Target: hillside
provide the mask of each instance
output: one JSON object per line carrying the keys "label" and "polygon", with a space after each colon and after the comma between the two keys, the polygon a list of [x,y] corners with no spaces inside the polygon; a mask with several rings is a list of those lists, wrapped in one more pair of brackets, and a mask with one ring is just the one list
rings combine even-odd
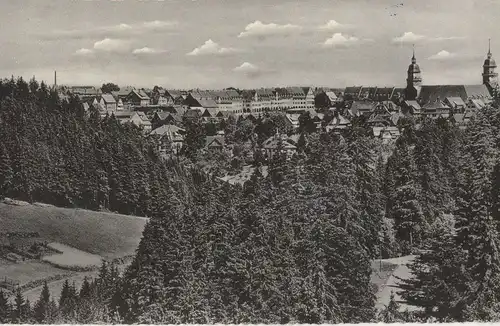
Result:
{"label": "hillside", "polygon": [[140,241],[143,229],[147,221],[145,218],[79,209],[72,209],[53,207],[45,207],[33,205],[27,205],[19,206],[0,203],[0,218],[1,232],[38,232],[42,238],[50,242],[56,242],[109,259],[119,258],[133,255]]}

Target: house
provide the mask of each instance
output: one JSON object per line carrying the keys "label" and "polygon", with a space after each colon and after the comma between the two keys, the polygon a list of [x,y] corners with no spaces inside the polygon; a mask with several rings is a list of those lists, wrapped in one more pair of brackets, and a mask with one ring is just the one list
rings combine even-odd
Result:
{"label": "house", "polygon": [[210,94],[208,94],[202,91],[194,91],[190,93],[189,93],[186,98],[184,102],[185,104],[186,105],[192,109],[194,109],[219,108],[216,102],[211,98]]}
{"label": "house", "polygon": [[469,99],[469,101],[467,103],[467,109],[472,110],[478,110],[483,108],[487,105],[482,101],[484,100],[478,99]]}
{"label": "house", "polygon": [[108,93],[104,93],[106,94],[102,94],[101,97],[100,104],[104,107],[106,111],[111,112],[113,112],[117,110],[117,103],[115,99],[112,94]]}
{"label": "house", "polygon": [[205,148],[210,151],[213,151],[222,152],[225,146],[225,141],[224,136],[220,136],[219,135],[215,136],[206,136]]}
{"label": "house", "polygon": [[350,121],[341,115],[337,113],[334,117],[326,127],[326,131],[329,132],[333,130],[343,130],[348,128],[352,125]]}
{"label": "house", "polygon": [[467,106],[463,99],[459,97],[447,97],[446,99],[445,97],[444,103],[451,108],[454,113],[463,113],[467,107]]}
{"label": "house", "polygon": [[382,139],[383,144],[384,143],[388,143],[397,139],[400,135],[400,133],[399,128],[395,127],[373,127],[372,129],[374,137]]}
{"label": "house", "polygon": [[150,132],[152,128],[152,125],[150,120],[149,120],[144,112],[136,111],[131,115],[131,116],[129,121],[139,127],[143,128],[145,132]]}
{"label": "house", "polygon": [[402,103],[402,107],[403,113],[408,114],[410,114],[416,116],[420,116],[422,113],[422,109],[420,105],[417,101],[413,100],[407,100]]}
{"label": "house", "polygon": [[262,151],[265,159],[271,159],[275,158],[277,154],[284,154],[287,160],[291,159],[291,157],[297,152],[297,147],[291,143],[285,135],[280,135],[278,132],[277,134],[263,142],[262,147]]}
{"label": "house", "polygon": [[219,119],[217,115],[218,113],[218,109],[216,108],[202,108],[201,111],[202,112],[201,117],[204,122],[217,122]]}
{"label": "house", "polygon": [[152,128],[157,128],[163,125],[171,124],[176,125],[178,125],[182,123],[182,117],[180,114],[168,112],[158,111],[159,112],[155,112],[151,120],[152,126]]}
{"label": "house", "polygon": [[288,114],[288,112],[285,116],[287,125],[293,129],[291,130],[295,130],[299,129],[299,124],[300,126],[299,119],[301,114]]}
{"label": "house", "polygon": [[117,111],[112,113],[112,116],[116,118],[120,123],[125,123],[130,122],[131,117],[133,116],[135,112],[133,111]]}
{"label": "house", "polygon": [[454,114],[450,116],[449,121],[454,124],[458,126],[462,130],[466,129],[467,125],[475,114],[474,112],[468,111],[470,112],[460,113]]}
{"label": "house", "polygon": [[364,115],[366,116],[371,115],[376,105],[376,103],[369,101],[353,101],[350,106],[348,110],[349,115],[352,117],[360,116]]}
{"label": "house", "polygon": [[314,109],[315,107],[315,103],[316,89],[313,87],[305,87],[304,90],[305,96],[305,100],[306,108],[310,109]]}
{"label": "house", "polygon": [[197,108],[191,108],[185,112],[183,116],[185,119],[193,121],[199,120],[201,117],[202,113],[201,109]]}
{"label": "house", "polygon": [[428,117],[434,119],[436,119],[440,117],[444,118],[448,118],[450,115],[451,108],[445,103],[443,101],[437,100],[431,103],[428,103],[422,106],[423,110],[423,114]]}
{"label": "house", "polygon": [[175,125],[168,124],[157,128],[151,131],[150,135],[158,137],[160,141],[160,153],[167,154],[171,150],[173,153],[178,154],[182,147],[184,143],[185,135],[185,130]]}
{"label": "house", "polygon": [[150,104],[150,97],[142,90],[133,90],[127,95],[126,100],[126,102],[133,106],[149,106]]}
{"label": "house", "polygon": [[164,89],[160,87],[155,86],[152,92],[152,103],[153,105],[164,106],[170,106],[175,104],[174,98]]}

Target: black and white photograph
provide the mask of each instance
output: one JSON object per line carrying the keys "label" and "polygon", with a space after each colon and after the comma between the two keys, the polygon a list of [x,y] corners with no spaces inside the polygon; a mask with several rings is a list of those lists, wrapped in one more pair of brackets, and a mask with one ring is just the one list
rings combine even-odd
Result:
{"label": "black and white photograph", "polygon": [[1,0],[0,15],[0,324],[328,324],[500,322],[500,90],[496,58],[500,60],[500,0]]}

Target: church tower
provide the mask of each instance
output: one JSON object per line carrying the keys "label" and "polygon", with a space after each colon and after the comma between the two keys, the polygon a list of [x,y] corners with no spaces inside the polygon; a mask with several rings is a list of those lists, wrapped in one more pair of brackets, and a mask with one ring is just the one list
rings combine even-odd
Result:
{"label": "church tower", "polygon": [[495,68],[497,67],[496,63],[492,56],[490,40],[489,41],[489,47],[487,55],[487,57],[484,62],[483,67],[483,71],[482,75],[483,79],[483,84],[487,85],[490,90],[495,87],[498,83],[498,73],[495,72]]}
{"label": "church tower", "polygon": [[405,100],[415,100],[418,96],[422,83],[422,79],[420,67],[416,62],[415,54],[415,50],[413,47],[413,55],[411,61],[411,63],[408,68],[407,73],[407,86],[405,92]]}

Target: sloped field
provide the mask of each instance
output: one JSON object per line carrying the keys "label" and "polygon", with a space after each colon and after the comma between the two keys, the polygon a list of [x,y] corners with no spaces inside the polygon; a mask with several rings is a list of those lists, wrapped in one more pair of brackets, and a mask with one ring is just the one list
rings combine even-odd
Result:
{"label": "sloped field", "polygon": [[10,205],[0,202],[0,232],[38,232],[42,238],[50,242],[56,242],[92,254],[98,255],[106,259],[113,259],[133,255],[141,239],[143,229],[147,221],[146,218],[137,217],[78,209],[72,209],[53,207],[44,207],[37,205]]}

